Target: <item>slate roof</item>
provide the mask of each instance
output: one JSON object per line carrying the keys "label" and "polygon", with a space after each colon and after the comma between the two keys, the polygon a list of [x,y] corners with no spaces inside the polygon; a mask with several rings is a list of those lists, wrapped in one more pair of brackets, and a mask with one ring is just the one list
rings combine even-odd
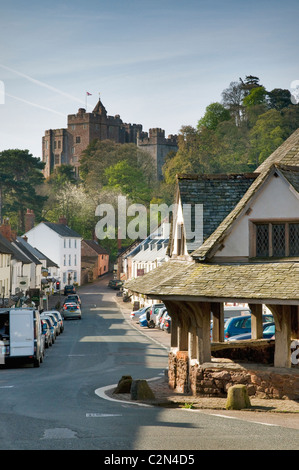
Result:
{"label": "slate roof", "polygon": [[237,302],[263,301],[271,303],[272,299],[287,303],[291,301],[299,303],[299,263],[292,261],[277,263],[259,263],[219,264],[190,262],[182,262],[171,260],[151,272],[133,281],[127,281],[124,287],[153,298],[184,300],[228,301],[233,300]]}
{"label": "slate roof", "polygon": [[12,248],[10,244],[3,235],[0,234],[0,253],[4,254],[8,254],[13,255],[13,251]]}
{"label": "slate roof", "polygon": [[63,237],[78,238],[83,238],[79,234],[66,225],[64,224],[55,223],[45,222],[41,222],[43,223],[48,227],[54,231],[59,235]]}
{"label": "slate roof", "polygon": [[42,264],[39,260],[37,256],[32,252],[31,246],[20,237],[16,237],[18,238],[13,242],[13,245],[21,251],[30,261],[31,264],[32,262],[37,265],[41,265]]}
{"label": "slate roof", "polygon": [[[189,175],[177,175],[177,182],[182,204],[203,204],[203,240],[205,241],[215,230],[236,205],[248,189],[258,176],[258,173],[247,173],[245,174],[237,174]],[[189,253],[200,246],[194,242],[187,244],[187,249]],[[195,213],[192,209],[191,216],[191,229],[194,230],[195,224]]]}

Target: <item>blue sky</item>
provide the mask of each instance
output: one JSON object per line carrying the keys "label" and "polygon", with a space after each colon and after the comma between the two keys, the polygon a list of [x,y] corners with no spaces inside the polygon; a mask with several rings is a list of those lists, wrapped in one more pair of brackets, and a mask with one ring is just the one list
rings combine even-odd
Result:
{"label": "blue sky", "polygon": [[9,148],[27,148],[34,156],[41,157],[41,141],[46,129],[67,127],[67,114],[72,114],[85,104],[86,91],[93,93],[88,99],[88,111],[92,110],[98,99],[99,93],[109,115],[119,114],[124,122],[142,124],[145,131],[152,127],[162,127],[167,135],[178,133],[182,125],[196,125],[210,103],[221,100],[221,93],[230,83],[251,74],[257,76],[268,91],[274,88],[290,88],[292,81],[299,80],[299,64],[297,50],[299,35],[298,20],[299,0],[284,2],[276,0],[245,1],[191,0],[180,1],[174,0],[83,0],[40,2],[42,1],[0,0],[0,83],[5,90],[4,97],[0,94],[0,151]]}

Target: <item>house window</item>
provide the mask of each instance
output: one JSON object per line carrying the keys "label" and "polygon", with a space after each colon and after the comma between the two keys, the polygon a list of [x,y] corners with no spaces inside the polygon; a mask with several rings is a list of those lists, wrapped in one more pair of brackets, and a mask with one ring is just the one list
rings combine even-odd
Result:
{"label": "house window", "polygon": [[69,255],[69,266],[71,266],[71,255]]}
{"label": "house window", "polygon": [[275,258],[286,257],[292,257],[299,256],[299,221],[290,222],[273,221],[269,222],[253,223],[254,237],[253,235],[254,244],[251,250],[251,256],[261,258],[266,258],[271,257]]}
{"label": "house window", "polygon": [[75,253],[74,258],[74,266],[77,266],[77,256]]}
{"label": "house window", "polygon": [[63,274],[63,283],[65,284],[67,281],[67,276],[65,271]]}
{"label": "house window", "polygon": [[64,255],[64,266],[66,266],[66,255]]}
{"label": "house window", "polygon": [[76,143],[80,143],[81,141],[81,140],[80,136],[76,136]]}
{"label": "house window", "polygon": [[75,238],[74,243],[74,248],[77,248],[77,241]]}
{"label": "house window", "polygon": [[71,248],[71,239],[69,239],[69,248]]}

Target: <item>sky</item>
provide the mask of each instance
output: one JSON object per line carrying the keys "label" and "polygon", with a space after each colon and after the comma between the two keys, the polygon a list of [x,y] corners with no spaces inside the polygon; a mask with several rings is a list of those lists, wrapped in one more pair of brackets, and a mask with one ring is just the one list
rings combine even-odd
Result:
{"label": "sky", "polygon": [[[41,158],[42,138],[46,129],[67,128],[67,115],[76,113],[81,106],[91,112],[100,97],[109,115],[119,114],[124,123],[142,124],[144,132],[156,127],[164,129],[166,135],[177,134],[184,125],[196,126],[209,104],[221,100],[221,93],[232,82],[249,75],[257,76],[268,91],[277,88],[291,89],[292,82],[299,81],[299,63],[297,50],[299,35],[298,21],[299,11],[299,0],[284,2],[280,0],[183,0],[80,0],[43,2],[39,0],[0,0],[0,151],[13,148],[27,149],[36,157]],[[92,93],[86,100],[86,92]]]}

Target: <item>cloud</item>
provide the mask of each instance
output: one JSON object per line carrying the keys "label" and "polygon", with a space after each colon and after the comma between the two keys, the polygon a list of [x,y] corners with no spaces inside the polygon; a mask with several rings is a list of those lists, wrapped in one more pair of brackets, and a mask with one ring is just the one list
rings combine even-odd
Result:
{"label": "cloud", "polygon": [[80,104],[84,104],[85,103],[81,100],[65,92],[50,85],[46,83],[36,79],[16,70],[6,66],[0,63],[0,67],[4,68],[4,69],[13,73],[37,85],[38,86],[43,87],[57,94],[59,94],[74,101],[76,101],[80,103]]}
{"label": "cloud", "polygon": [[65,114],[59,112],[50,108],[40,105],[24,99],[15,96],[8,93],[5,93],[5,97],[9,97],[34,107],[50,112],[57,114],[61,116],[65,117]]}

